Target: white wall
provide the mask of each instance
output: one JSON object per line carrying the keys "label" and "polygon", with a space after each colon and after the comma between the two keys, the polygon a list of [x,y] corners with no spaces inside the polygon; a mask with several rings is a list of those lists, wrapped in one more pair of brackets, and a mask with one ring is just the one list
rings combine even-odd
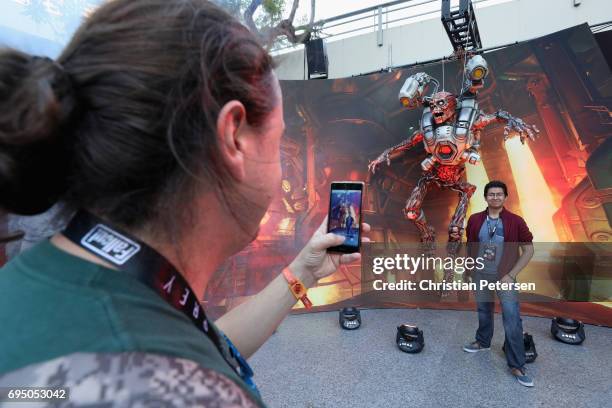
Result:
{"label": "white wall", "polygon": [[[329,78],[347,77],[386,68],[439,58],[452,53],[452,48],[438,14],[430,19],[383,30],[383,46],[378,46],[375,32],[335,41],[327,40],[327,52],[329,63]],[[539,37],[586,22],[591,25],[612,20],[612,0],[582,0],[580,6],[574,7],[574,0],[513,0],[499,4],[477,8],[475,12],[483,45],[486,48]],[[303,49],[276,56],[279,65],[276,71],[280,79],[305,79]]]}

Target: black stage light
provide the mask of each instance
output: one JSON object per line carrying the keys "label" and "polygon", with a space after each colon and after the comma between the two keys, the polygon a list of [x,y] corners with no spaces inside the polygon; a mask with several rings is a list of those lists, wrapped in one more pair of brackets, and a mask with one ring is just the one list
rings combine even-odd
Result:
{"label": "black stage light", "polygon": [[[536,350],[535,343],[532,336],[526,332],[524,332],[523,337],[525,352],[525,363],[531,363],[535,361],[538,355]],[[501,349],[505,352],[506,341]]]}
{"label": "black stage light", "polygon": [[399,349],[407,353],[418,353],[423,350],[424,344],[424,339],[422,330],[419,330],[417,326],[405,324],[403,324],[397,327],[396,343]]}
{"label": "black stage light", "polygon": [[551,333],[554,338],[564,343],[578,345],[586,339],[583,322],[569,318],[557,317],[551,320]]}
{"label": "black stage light", "polygon": [[339,323],[342,328],[348,330],[354,330],[359,328],[361,324],[361,317],[360,312],[357,308],[353,307],[346,307],[341,309],[339,315]]}

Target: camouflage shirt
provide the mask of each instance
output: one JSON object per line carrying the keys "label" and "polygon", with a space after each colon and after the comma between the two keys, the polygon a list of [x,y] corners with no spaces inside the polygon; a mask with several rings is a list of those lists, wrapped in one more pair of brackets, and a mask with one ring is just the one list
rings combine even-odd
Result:
{"label": "camouflage shirt", "polygon": [[66,398],[42,403],[29,403],[29,407],[87,407],[112,408],[169,407],[247,408],[258,407],[242,389],[225,376],[185,359],[136,352],[111,354],[101,353],[77,353],[23,368],[0,377],[0,387],[39,387],[47,389],[66,388]]}

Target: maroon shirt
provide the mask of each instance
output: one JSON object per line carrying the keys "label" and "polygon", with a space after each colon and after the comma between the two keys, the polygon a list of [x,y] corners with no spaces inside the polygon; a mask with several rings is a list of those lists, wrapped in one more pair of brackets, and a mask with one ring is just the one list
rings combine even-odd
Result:
{"label": "maroon shirt", "polygon": [[[503,223],[504,235],[504,248],[498,269],[498,279],[507,274],[515,265],[520,255],[518,247],[522,244],[532,242],[533,236],[523,218],[503,208],[499,215]],[[487,210],[470,215],[466,228],[466,231],[468,256],[474,258],[478,257],[479,244],[479,232],[486,219],[487,214]]]}

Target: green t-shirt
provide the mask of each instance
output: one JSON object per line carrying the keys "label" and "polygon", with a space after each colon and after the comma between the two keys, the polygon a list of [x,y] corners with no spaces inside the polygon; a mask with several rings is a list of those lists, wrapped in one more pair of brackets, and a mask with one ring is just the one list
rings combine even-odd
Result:
{"label": "green t-shirt", "polygon": [[0,375],[31,364],[45,361],[76,352],[109,353],[137,351],[185,358],[222,374],[233,380],[262,406],[262,402],[227,364],[210,339],[197,329],[189,319],[166,302],[151,289],[128,274],[92,263],[64,252],[45,240],[17,257],[0,270]]}

